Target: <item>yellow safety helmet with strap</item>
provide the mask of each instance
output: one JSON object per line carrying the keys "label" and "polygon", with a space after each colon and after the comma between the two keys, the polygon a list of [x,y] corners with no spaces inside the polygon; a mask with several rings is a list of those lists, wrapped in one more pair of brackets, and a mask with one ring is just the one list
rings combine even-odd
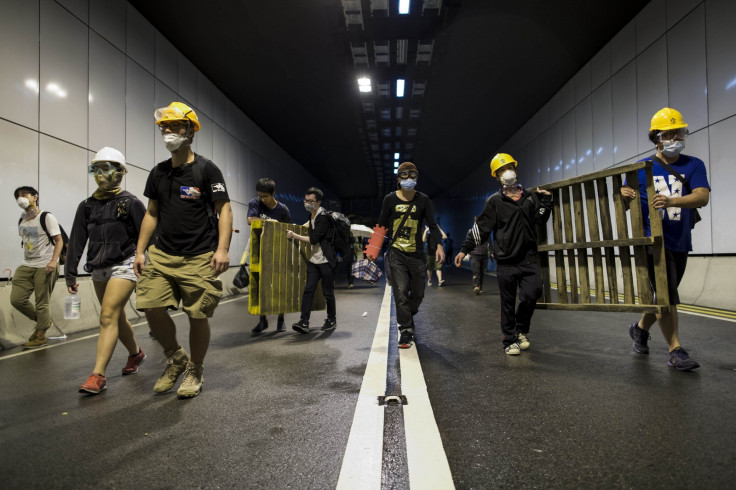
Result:
{"label": "yellow safety helmet with strap", "polygon": [[675,129],[684,128],[688,126],[684,121],[682,114],[678,111],[668,107],[666,107],[655,113],[651,120],[651,124],[650,131],[658,130],[659,131],[666,131]]}
{"label": "yellow safety helmet with strap", "polygon": [[513,163],[515,168],[518,164],[517,162],[511,155],[504,153],[500,153],[494,156],[490,164],[491,174],[495,179],[497,170],[506,165]]}
{"label": "yellow safety helmet with strap", "polygon": [[163,108],[157,109],[154,113],[157,125],[171,121],[188,121],[192,123],[195,132],[200,130],[200,124],[196,114],[188,105],[175,101],[168,106]]}

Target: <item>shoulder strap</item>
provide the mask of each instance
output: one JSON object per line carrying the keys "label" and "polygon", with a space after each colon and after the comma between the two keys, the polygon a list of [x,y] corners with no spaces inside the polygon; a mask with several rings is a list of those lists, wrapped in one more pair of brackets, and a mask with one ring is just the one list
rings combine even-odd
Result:
{"label": "shoulder strap", "polygon": [[211,195],[209,191],[204,184],[203,177],[203,170],[201,166],[205,164],[198,158],[192,165],[192,171],[196,181],[199,186],[200,184],[200,191],[204,194],[206,194],[208,203],[205,205],[208,215],[211,219],[215,219],[214,208],[213,210],[214,204],[212,200]]}
{"label": "shoulder strap", "polygon": [[407,209],[403,216],[402,221],[394,232],[392,238],[392,242],[394,241],[396,236],[405,223],[411,211],[414,201],[410,201]]}
{"label": "shoulder strap", "polygon": [[681,183],[686,190],[688,194],[692,194],[692,190],[689,184],[685,180],[682,175],[675,171],[671,166],[655,155],[651,158],[668,172],[676,177]]}
{"label": "shoulder strap", "polygon": [[46,216],[50,213],[46,211],[43,211],[40,215],[39,221],[42,228],[48,237],[50,242],[53,243],[53,239],[49,233],[45,222]]}

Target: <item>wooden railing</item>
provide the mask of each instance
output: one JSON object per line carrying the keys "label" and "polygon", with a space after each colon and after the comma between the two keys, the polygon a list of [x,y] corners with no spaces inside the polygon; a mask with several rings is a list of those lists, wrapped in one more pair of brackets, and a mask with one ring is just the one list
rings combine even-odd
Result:
{"label": "wooden railing", "polygon": [[[660,214],[649,205],[651,236],[645,238],[639,187],[638,171],[644,168],[648,196],[655,195],[651,161],[645,161],[588,174],[541,186],[553,193],[554,200],[552,244],[548,240],[547,227],[538,227],[539,261],[544,283],[544,291],[537,308],[579,310],[657,312],[667,308],[669,302]],[[631,202],[629,211],[620,193],[623,174],[626,178],[626,183],[636,191],[637,197]],[[653,297],[650,285],[647,264],[647,246],[652,249],[657,294]],[[550,285],[550,255],[553,251],[557,288],[556,302],[554,302]],[[623,289],[623,303],[619,298],[619,289]],[[618,237],[614,238],[614,223]],[[610,207],[613,203],[613,217]]]}
{"label": "wooden railing", "polygon": [[[249,313],[262,315],[295,312],[300,311],[303,291],[306,284],[306,271],[310,244],[286,238],[286,231],[291,230],[298,235],[308,235],[308,227],[271,221],[255,221],[251,224],[250,263],[250,278],[248,308]],[[312,311],[325,309],[326,305],[320,281],[317,287],[312,306]]]}

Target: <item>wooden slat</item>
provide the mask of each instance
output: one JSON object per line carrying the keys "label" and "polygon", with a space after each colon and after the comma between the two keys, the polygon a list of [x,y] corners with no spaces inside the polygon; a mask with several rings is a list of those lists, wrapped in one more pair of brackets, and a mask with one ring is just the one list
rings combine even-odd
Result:
{"label": "wooden slat", "polygon": [[[637,282],[637,290],[639,299],[642,304],[653,304],[652,293],[648,276],[647,259],[647,252],[645,247],[637,245],[634,249],[634,259]],[[640,237],[644,236],[644,225],[640,199],[636,198],[630,202],[630,212],[632,233],[633,237]],[[627,184],[637,191],[637,197],[639,190],[639,185],[638,172],[627,172]]]}
{"label": "wooden slat", "polygon": [[[659,305],[669,305],[669,296],[664,243],[664,239],[658,239],[652,246],[653,258],[655,274],[656,294],[656,303]],[[659,212],[653,208],[651,196],[655,196],[656,192],[654,185],[652,168],[648,166],[645,170],[647,189],[649,212],[650,231],[651,236],[659,237],[663,237],[663,226]],[[652,304],[655,298],[652,298]]]}
{"label": "wooden slat", "polygon": [[[590,287],[587,248],[577,249],[577,262],[580,287],[580,303],[590,304]],[[582,188],[580,184],[575,184],[572,187],[574,217],[575,221],[575,240],[581,242],[586,240],[585,225],[584,226],[585,217],[583,207]]]}
{"label": "wooden slat", "polygon": [[[587,181],[584,184],[586,209],[587,213],[588,231],[592,244],[600,240],[600,235],[594,185],[593,181]],[[593,256],[593,261],[596,289],[596,303],[605,303],[605,288],[604,284],[601,248],[591,244]]]}
{"label": "wooden slat", "polygon": [[645,167],[649,164],[645,161],[642,161],[627,165],[599,171],[592,173],[574,177],[564,180],[538,186],[539,189],[550,190],[568,187],[585,182],[585,181],[610,177],[623,174],[632,171],[636,171]]}
{"label": "wooden slat", "polygon": [[625,246],[643,246],[652,245],[655,240],[650,237],[640,237],[638,238],[618,239],[568,243],[541,245],[537,246],[539,251],[546,251],[569,250],[591,248],[618,247]]}
{"label": "wooden slat", "polygon": [[[606,178],[597,178],[596,183],[598,198],[598,207],[600,212],[602,237],[604,241],[612,241],[613,235],[609,205],[609,197],[607,182]],[[615,258],[615,251],[613,246],[605,246],[606,268],[609,296],[611,303],[618,303],[618,291],[617,270]]]}
{"label": "wooden slat", "polygon": [[658,305],[628,304],[624,303],[614,304],[599,304],[595,303],[589,304],[570,304],[548,303],[537,303],[536,309],[560,310],[577,311],[590,311],[613,312],[639,312],[658,313],[667,309],[669,307]]}
{"label": "wooden slat", "polygon": [[[569,303],[567,292],[567,283],[564,262],[564,252],[561,250],[555,250],[555,261],[558,289],[558,302],[564,304]],[[555,192],[553,190],[553,195],[556,195],[553,201],[553,235],[554,243],[559,245],[563,240],[561,206],[561,197],[562,189]],[[542,249],[547,246],[545,244]]]}
{"label": "wooden slat", "polygon": [[[626,216],[626,212],[620,191],[622,183],[620,174],[612,176],[613,184],[613,197],[618,237],[629,238]],[[628,246],[619,247],[619,253],[623,275],[624,287],[624,304],[634,304],[634,290],[630,251]]]}
{"label": "wooden slat", "polygon": [[[570,198],[569,189],[562,189],[562,198],[563,218],[565,235],[564,238],[565,242],[574,242],[573,233],[572,219]],[[579,303],[576,265],[574,252],[567,251],[567,268],[569,275],[569,282],[571,303]]]}

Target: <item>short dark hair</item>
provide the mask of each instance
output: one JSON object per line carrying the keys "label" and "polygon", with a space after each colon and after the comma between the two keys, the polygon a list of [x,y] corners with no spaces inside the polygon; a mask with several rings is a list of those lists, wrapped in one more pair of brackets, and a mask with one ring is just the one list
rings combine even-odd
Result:
{"label": "short dark hair", "polygon": [[324,194],[319,188],[313,187],[309,187],[305,192],[305,196],[311,194],[315,195],[317,201],[321,202],[323,200]]}
{"label": "short dark hair", "polygon": [[14,196],[16,200],[17,200],[21,192],[24,193],[30,194],[32,196],[38,197],[38,192],[35,188],[28,186],[22,186],[17,188],[14,192]]}
{"label": "short dark hair", "polygon": [[658,142],[659,135],[661,131],[656,129],[654,130],[650,130],[648,134],[648,137],[651,142],[656,145]]}
{"label": "short dark hair", "polygon": [[270,194],[275,194],[275,181],[270,178],[262,178],[257,181],[256,188],[256,192],[262,192]]}

